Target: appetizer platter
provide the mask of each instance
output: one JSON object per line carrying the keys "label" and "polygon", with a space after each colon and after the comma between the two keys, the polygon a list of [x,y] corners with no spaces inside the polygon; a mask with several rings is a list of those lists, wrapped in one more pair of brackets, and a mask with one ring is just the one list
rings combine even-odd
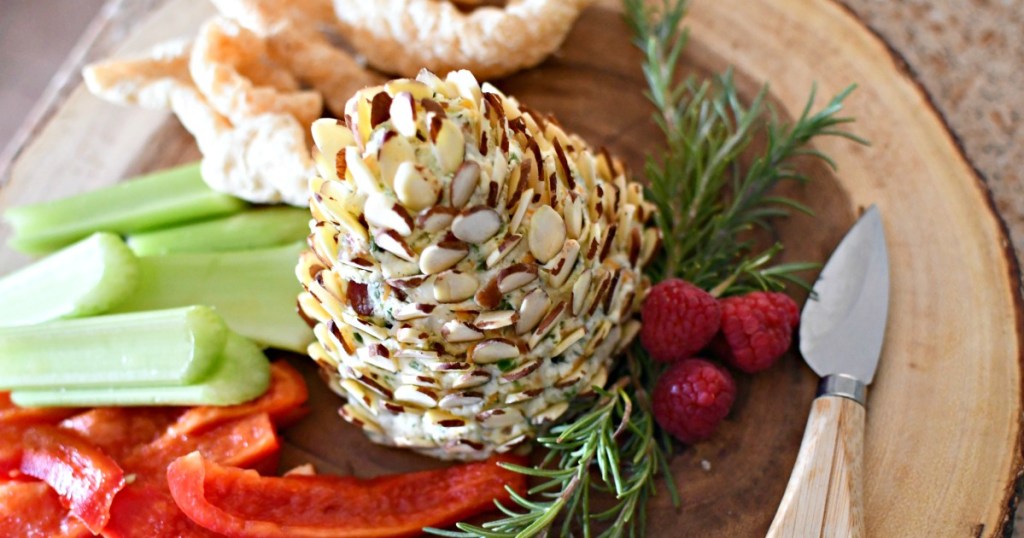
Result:
{"label": "appetizer platter", "polygon": [[[101,22],[96,31],[106,39],[126,34],[96,58],[131,58],[160,45],[157,69],[181,69],[218,113],[206,116],[187,92],[117,94],[117,63],[85,72],[91,91],[109,100],[144,104],[157,110],[108,104],[89,92],[76,75],[0,177],[0,211],[95,190],[125,178],[202,160],[205,183],[257,202],[303,204],[310,175],[319,194],[331,191],[323,159],[343,163],[326,167],[370,196],[349,223],[335,198],[313,199],[310,249],[282,247],[278,255],[298,261],[298,305],[318,339],[307,351],[300,332],[267,330],[256,322],[231,328],[271,348],[266,356],[283,362],[270,371],[270,386],[298,370],[308,388],[308,415],[298,421],[269,417],[282,428],[279,470],[366,478],[424,471],[423,480],[463,480],[443,459],[475,460],[500,453],[524,458],[529,439],[566,413],[575,397],[610,379],[614,359],[641,330],[632,318],[652,284],[642,272],[653,254],[654,211],[667,209],[656,184],[645,194],[622,178],[652,181],[665,141],[646,94],[659,56],[635,47],[638,17],[623,17],[635,1],[563,2],[522,35],[497,25],[493,31],[511,38],[483,53],[467,46],[457,58],[428,47],[444,38],[410,34],[342,0],[350,19],[324,14],[372,65],[388,64],[389,75],[360,66],[347,54],[325,53],[333,69],[319,69],[306,53],[325,44],[230,6],[275,6],[278,2],[216,2],[222,13],[203,0],[166,0],[136,19]],[[764,241],[786,245],[772,263],[792,263],[811,282],[816,271],[800,262],[822,264],[868,205],[880,208],[891,264],[888,324],[877,375],[869,390],[863,464],[863,515],[867,536],[1000,535],[1010,522],[1021,464],[1021,302],[1016,261],[984,187],[925,95],[885,45],[837,2],[822,0],[757,3],[697,0],[680,24],[689,30],[678,68],[702,80],[714,77],[748,103],[765,99],[783,125],[815,118],[853,118],[854,123],[823,123],[809,148],[792,166],[806,182],[779,182],[774,193],[805,209],[774,220]],[[634,516],[647,536],[762,535],[768,530],[793,469],[818,379],[793,350],[773,364],[749,368],[733,358],[732,408],[713,432],[673,446],[665,461],[672,481],[657,478],[636,509],[595,499],[595,506]],[[266,94],[216,101],[216,84],[241,82],[218,64],[205,75],[187,62],[241,42],[249,44],[223,54],[255,75],[248,55],[258,46],[286,50],[279,62],[323,95],[294,88],[275,104],[289,113],[289,122],[251,123],[248,110]],[[163,265],[150,251],[175,238],[140,234],[128,238],[148,279],[115,312],[129,313],[172,307],[161,286],[183,293],[177,278],[199,262]],[[481,366],[451,382],[441,375],[409,381],[389,353],[412,353],[428,364],[417,338],[435,331]],[[499,147],[517,164],[548,161],[552,188],[535,178],[497,205],[497,191],[459,191],[458,177],[482,185],[507,171],[464,169]],[[574,195],[569,164],[595,163],[588,187],[618,189],[636,212],[573,220],[571,207],[588,202]],[[345,295],[404,322],[386,348],[363,347],[361,334],[387,335],[392,325],[370,326],[329,303],[330,278],[349,283]],[[464,151],[460,133],[457,158],[444,149],[453,132],[480,132],[496,112],[521,138],[483,140]],[[445,435],[409,427],[429,407],[424,423],[442,425],[463,419],[441,410],[474,406],[474,400],[517,402],[514,418],[508,408],[486,407]],[[609,279],[615,292],[595,316],[571,292],[592,280]],[[171,464],[180,477],[196,473],[249,480],[190,455]],[[342,367],[348,345],[365,348],[360,360],[395,376],[370,380]],[[0,274],[6,275],[29,260],[10,248],[11,227],[0,228]],[[501,294],[496,297],[466,286],[455,264],[468,263]],[[73,391],[16,393],[15,402],[76,403]],[[338,239],[369,227],[398,233],[378,233],[368,255]],[[430,205],[471,208],[447,215],[451,237],[431,228]],[[431,294],[442,307],[419,305],[416,273],[434,276]],[[230,336],[216,348],[237,366],[249,350]],[[487,253],[479,249],[507,223],[516,241]],[[193,308],[148,323],[184,323],[213,314]],[[413,105],[402,124],[400,100],[423,89],[436,100]],[[583,256],[590,226],[608,240],[593,258]],[[421,167],[388,166],[387,151],[419,156]],[[284,163],[265,150],[300,145],[302,160]],[[357,155],[369,146],[381,157],[369,168],[352,170]],[[588,400],[597,409],[614,399],[624,384],[616,384]],[[394,188],[396,199],[374,198],[374,173]],[[537,295],[515,291],[536,279],[538,264],[547,272]],[[541,296],[563,302],[534,316],[528,306]],[[698,283],[718,296],[739,277]],[[543,360],[564,353],[579,359],[571,370]],[[587,259],[616,264],[613,278],[585,264]],[[540,526],[551,505],[523,505]],[[384,149],[388,141],[428,133],[408,147]],[[401,292],[396,300],[372,295],[384,282]],[[315,121],[324,106],[352,117]],[[212,214],[233,212],[219,200],[204,198]],[[439,72],[468,65],[477,69],[481,84],[469,74]],[[531,197],[547,209],[516,215]],[[558,262],[568,257],[580,272],[563,276]],[[443,190],[428,181],[431,174],[453,177]],[[527,348],[509,343],[522,333],[533,333]],[[28,251],[55,239],[43,233],[41,243],[16,243]],[[236,263],[272,267],[271,256]],[[791,285],[786,291],[802,304],[807,292]],[[124,390],[108,403],[132,402],[133,392]],[[656,447],[649,454],[652,477],[660,468]],[[502,48],[528,45],[532,50],[517,57]],[[473,311],[444,306],[473,298]],[[443,98],[445,87],[477,99]],[[375,418],[364,414],[368,406],[393,411]],[[257,141],[236,151],[238,133]],[[420,211],[423,236],[406,211]],[[558,173],[567,177],[568,191],[554,187]],[[436,65],[439,77],[411,66]],[[396,74],[417,78],[380,85]],[[227,279],[202,291],[232,288]],[[536,372],[537,387],[518,382]],[[239,272],[239,283],[262,278]],[[312,155],[304,146],[312,125]],[[531,233],[514,234],[520,220]],[[234,320],[246,312],[221,312]]]}

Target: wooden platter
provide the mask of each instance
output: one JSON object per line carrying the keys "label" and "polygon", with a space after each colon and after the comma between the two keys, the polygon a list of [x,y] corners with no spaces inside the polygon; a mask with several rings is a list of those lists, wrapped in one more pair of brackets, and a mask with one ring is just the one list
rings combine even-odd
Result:
{"label": "wooden platter", "polygon": [[[985,188],[926,96],[888,47],[842,6],[831,0],[778,0],[762,2],[696,0],[686,21],[692,36],[684,60],[688,70],[705,75],[732,66],[746,97],[770,80],[772,100],[783,117],[798,115],[814,82],[821,102],[853,82],[860,87],[847,101],[847,113],[857,119],[852,131],[872,141],[868,148],[840,139],[821,140],[815,147],[834,157],[838,170],[807,164],[811,182],[787,192],[815,209],[818,218],[796,217],[779,224],[778,235],[787,245],[786,259],[823,261],[862,207],[876,202],[882,210],[892,262],[891,313],[881,365],[869,395],[864,477],[866,521],[869,536],[1000,536],[1009,522],[1021,467],[1021,302],[1017,264]],[[734,411],[714,440],[681,451],[671,465],[684,499],[677,511],[663,494],[654,500],[649,516],[652,536],[763,536],[780,499],[795,458],[816,380],[799,358],[791,355],[766,374],[739,378],[740,396]],[[173,118],[164,113],[117,107],[92,98],[76,80],[55,100],[0,178],[0,208],[86,191],[137,173],[197,158],[194,144]],[[634,170],[642,170],[643,154],[659,149],[660,136],[649,120],[638,58],[614,0],[604,0],[584,14],[560,53],[537,68],[498,82],[498,86],[539,110],[555,113],[566,127],[626,158]],[[364,476],[434,466],[438,463],[401,451],[374,446],[334,414],[340,399],[324,390],[308,367],[314,415],[288,431],[284,465],[313,460],[323,472],[353,473]],[[103,52],[128,53],[170,37],[192,33],[213,8],[200,0],[168,0],[147,18],[99,25],[94,34],[121,42]],[[24,263],[25,259],[5,248],[0,251],[0,274]],[[135,31],[120,41],[126,27]]]}

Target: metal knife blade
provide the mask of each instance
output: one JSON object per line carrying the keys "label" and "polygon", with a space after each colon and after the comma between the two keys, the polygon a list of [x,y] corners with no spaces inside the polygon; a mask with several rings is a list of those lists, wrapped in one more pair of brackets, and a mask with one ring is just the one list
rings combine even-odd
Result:
{"label": "metal knife blade", "polygon": [[889,270],[888,255],[880,213],[876,206],[872,205],[855,224],[840,243],[826,264],[813,287],[813,293],[802,310],[800,332],[800,350],[808,364],[821,377],[839,375],[852,377],[866,385],[871,383],[878,364],[887,320],[889,296]]}

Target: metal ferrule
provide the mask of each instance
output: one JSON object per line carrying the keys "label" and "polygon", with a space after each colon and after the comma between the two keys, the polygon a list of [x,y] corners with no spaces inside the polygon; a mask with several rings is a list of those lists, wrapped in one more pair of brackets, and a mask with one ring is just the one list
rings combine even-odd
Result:
{"label": "metal ferrule", "polygon": [[864,405],[866,401],[866,385],[857,379],[847,375],[841,374],[833,374],[822,378],[818,386],[817,397],[826,396],[834,396],[850,399]]}

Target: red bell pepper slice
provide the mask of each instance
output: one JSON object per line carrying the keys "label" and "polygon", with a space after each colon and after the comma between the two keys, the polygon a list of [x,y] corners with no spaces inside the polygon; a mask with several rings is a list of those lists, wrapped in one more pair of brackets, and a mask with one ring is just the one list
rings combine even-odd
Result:
{"label": "red bell pepper slice", "polygon": [[0,392],[0,425],[54,424],[78,412],[80,410],[69,408],[25,408],[17,406],[11,401],[9,392]]}
{"label": "red bell pepper slice", "polygon": [[295,422],[307,413],[304,405],[308,399],[308,390],[302,375],[293,367],[282,359],[271,364],[271,378],[268,390],[264,395],[252,401],[238,405],[222,407],[212,406],[195,407],[186,411],[172,427],[177,434],[193,434],[236,418],[266,412],[277,427],[285,427]]}
{"label": "red bell pepper slice", "polygon": [[135,481],[118,494],[111,509],[111,520],[102,533],[106,538],[133,538],[139,536],[150,538],[203,538],[217,535],[192,522],[177,506],[171,496],[166,484],[168,464],[183,455],[195,451],[214,461],[233,466],[260,466],[269,460],[275,467],[279,443],[268,414],[262,413],[234,420],[200,434],[188,436],[176,435],[169,432],[149,444],[137,448],[122,460],[127,470],[137,475]]}
{"label": "red bell pepper slice", "polygon": [[19,469],[23,474],[37,478],[49,484],[59,495],[63,504],[69,508],[70,512],[81,520],[90,531],[97,533],[105,526],[110,516],[110,506],[116,494],[125,484],[122,470],[115,461],[98,449],[74,434],[52,426],[36,425],[26,430],[22,442],[24,448]]}
{"label": "red bell pepper slice", "polygon": [[137,448],[123,458],[122,463],[131,472],[155,478],[162,482],[165,478],[167,466],[180,456],[197,451],[210,460],[226,465],[241,467],[251,467],[275,456],[280,447],[274,426],[266,412],[254,415],[245,416],[196,435],[178,435],[172,432],[166,433],[152,442]]}
{"label": "red bell pepper slice", "polygon": [[69,515],[56,492],[46,483],[34,481],[0,481],[0,536],[9,537],[84,538],[92,535],[79,520]]}
{"label": "red bell pepper slice", "polygon": [[184,412],[178,408],[119,408],[109,407],[92,409],[67,418],[59,424],[61,428],[73,431],[86,440],[93,444],[118,461],[122,461],[129,452],[160,437],[167,429]]}
{"label": "red bell pepper slice", "polygon": [[367,480],[349,477],[323,476],[263,477],[252,471],[222,466],[204,459],[200,453],[192,453],[175,461],[168,467],[168,483],[175,502],[188,517],[205,528],[228,536],[241,538],[384,537],[419,536],[424,526],[443,527],[463,519],[494,508],[493,500],[507,501],[510,497],[505,485],[522,492],[525,488],[525,476],[498,467],[496,457],[484,462],[464,464],[444,469],[388,476]]}

